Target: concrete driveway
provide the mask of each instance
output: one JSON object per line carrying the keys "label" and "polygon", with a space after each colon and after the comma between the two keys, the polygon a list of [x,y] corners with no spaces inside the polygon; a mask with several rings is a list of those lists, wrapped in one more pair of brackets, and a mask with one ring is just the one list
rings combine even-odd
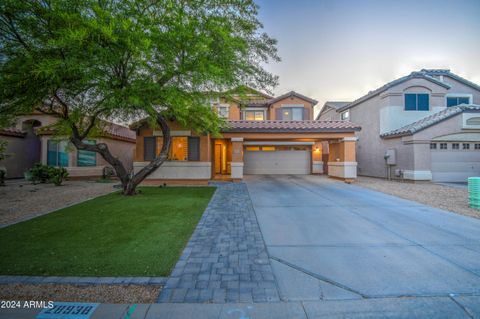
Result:
{"label": "concrete driveway", "polygon": [[[389,195],[317,176],[286,176],[249,176],[245,178],[283,300],[332,300],[413,296],[427,296],[480,295],[480,220],[451,213]],[[480,307],[480,298],[475,299]]]}

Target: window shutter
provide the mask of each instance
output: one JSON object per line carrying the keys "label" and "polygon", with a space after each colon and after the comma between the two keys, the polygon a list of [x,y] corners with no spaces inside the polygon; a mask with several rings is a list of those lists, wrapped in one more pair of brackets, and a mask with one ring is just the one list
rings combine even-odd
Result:
{"label": "window shutter", "polygon": [[281,108],[277,108],[276,110],[276,114],[275,119],[278,120],[283,120],[283,115],[282,110]]}
{"label": "window shutter", "polygon": [[304,107],[303,112],[303,120],[310,120],[310,109],[309,111],[308,107]]}
{"label": "window shutter", "polygon": [[156,137],[154,136],[146,136],[148,137],[144,137],[144,160],[147,161],[151,161],[155,159],[156,149]]}
{"label": "window shutter", "polygon": [[200,159],[200,138],[198,137],[188,137],[188,160],[191,161],[199,161]]}

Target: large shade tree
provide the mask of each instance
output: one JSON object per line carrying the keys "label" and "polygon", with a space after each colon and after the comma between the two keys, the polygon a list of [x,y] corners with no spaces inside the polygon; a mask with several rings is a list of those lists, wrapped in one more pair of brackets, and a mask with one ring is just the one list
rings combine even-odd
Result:
{"label": "large shade tree", "polygon": [[[205,94],[214,95],[242,85],[267,90],[276,84],[277,78],[263,68],[266,62],[278,60],[276,41],[262,31],[262,25],[258,19],[258,6],[251,0],[70,0],[1,0],[0,8],[0,124],[5,124],[15,115],[35,111],[59,117],[55,128],[58,135],[67,136],[77,149],[97,152],[114,168],[126,195],[134,194],[136,186],[167,159],[171,140],[168,122],[173,119],[201,134],[218,134],[223,123],[209,107]],[[136,174],[126,169],[122,162],[111,153],[107,145],[103,143],[92,145],[85,142],[86,138],[102,131],[104,120],[128,122],[141,117],[147,119],[162,130],[164,142],[160,153],[155,159]]]}

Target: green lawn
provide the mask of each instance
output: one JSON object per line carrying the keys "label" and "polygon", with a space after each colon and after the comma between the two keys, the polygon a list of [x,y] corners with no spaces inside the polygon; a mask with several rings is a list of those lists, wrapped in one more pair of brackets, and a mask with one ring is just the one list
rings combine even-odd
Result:
{"label": "green lawn", "polygon": [[192,233],[215,190],[215,187],[185,187],[159,188],[141,187],[139,195],[128,197],[115,193],[107,195],[24,222],[0,229],[0,275],[98,276],[167,276],[171,271]]}

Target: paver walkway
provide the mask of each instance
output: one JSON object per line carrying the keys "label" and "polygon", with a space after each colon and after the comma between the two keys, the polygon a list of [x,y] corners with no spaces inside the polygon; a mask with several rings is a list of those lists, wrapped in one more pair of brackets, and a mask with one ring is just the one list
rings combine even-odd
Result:
{"label": "paver walkway", "polygon": [[215,303],[236,302],[272,302],[279,301],[279,293],[263,240],[245,183],[217,183],[218,188],[165,286],[159,298],[159,302]]}

